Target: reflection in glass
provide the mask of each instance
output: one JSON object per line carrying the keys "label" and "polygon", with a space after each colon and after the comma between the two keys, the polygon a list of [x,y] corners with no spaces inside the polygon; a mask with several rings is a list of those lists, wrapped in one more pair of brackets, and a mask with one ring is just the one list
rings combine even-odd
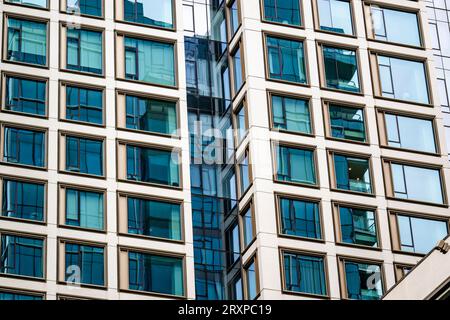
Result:
{"label": "reflection in glass", "polygon": [[316,180],[314,158],[314,152],[311,150],[306,150],[282,146],[278,146],[276,156],[277,156],[276,161],[277,166],[276,177],[277,181],[284,181],[296,183],[311,184],[316,184]]}
{"label": "reflection in glass", "polygon": [[358,70],[358,65],[356,52],[355,50],[347,49],[335,48],[327,46],[322,46],[324,61],[326,83],[326,87],[328,88],[353,92],[360,92],[360,88]]}
{"label": "reflection in glass", "polygon": [[302,25],[300,10],[300,0],[264,0],[264,18],[265,20],[283,24],[298,26]]}
{"label": "reflection in glass", "polygon": [[149,25],[154,26],[165,28],[173,28],[173,16],[172,11],[173,5],[172,0],[124,0],[124,20],[126,21]]}
{"label": "reflection in glass", "polygon": [[343,206],[339,206],[339,217],[342,241],[346,243],[376,247],[378,246],[377,235],[377,229],[375,217],[375,212],[371,210],[367,210],[347,207]]}
{"label": "reflection in glass", "polygon": [[359,158],[340,155],[334,154],[334,161],[336,180],[336,184],[338,189],[360,192],[365,193],[372,193],[371,180],[370,168],[368,159]]}
{"label": "reflection in glass", "polygon": [[281,232],[283,234],[316,239],[321,239],[321,230],[319,208],[319,203],[307,201],[285,198],[279,198],[279,204],[280,208]]}
{"label": "reflection in glass", "polygon": [[339,33],[353,35],[352,14],[350,0],[318,0],[318,4],[320,27],[321,30],[329,31]]}
{"label": "reflection in glass", "polygon": [[294,98],[275,95],[272,95],[272,107],[273,125],[276,129],[309,134],[312,132],[311,125],[311,120],[309,107],[309,103],[307,100]]}
{"label": "reflection in glass", "polygon": [[381,275],[381,269],[380,265],[354,262],[344,261],[345,276],[346,282],[347,296],[349,299],[366,300],[380,300],[383,294],[383,289]]}
{"label": "reflection in glass", "polygon": [[331,104],[329,106],[329,111],[331,130],[331,135],[335,138],[344,139],[362,142],[366,142],[366,138],[364,114],[364,110],[360,108],[347,107]]}

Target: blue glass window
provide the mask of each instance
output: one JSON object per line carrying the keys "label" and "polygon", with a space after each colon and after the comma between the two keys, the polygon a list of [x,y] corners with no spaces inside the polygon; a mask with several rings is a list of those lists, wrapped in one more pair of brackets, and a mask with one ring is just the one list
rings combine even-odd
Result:
{"label": "blue glass window", "polygon": [[33,64],[44,66],[47,64],[47,23],[23,20],[15,18],[7,18],[7,22],[8,26],[7,30],[8,34],[7,44],[7,60]]}
{"label": "blue glass window", "polygon": [[11,127],[4,127],[4,138],[3,161],[10,163],[41,167],[45,167],[46,164],[45,159],[45,132],[37,131]]}
{"label": "blue glass window", "polygon": [[336,185],[338,189],[366,193],[372,193],[371,178],[370,170],[369,159],[360,158],[334,154],[334,165],[336,180]]}
{"label": "blue glass window", "polygon": [[104,230],[104,194],[100,192],[89,191],[73,189],[74,188],[65,188],[66,193],[65,224],[71,226],[75,226],[83,228],[88,228],[100,230]]}
{"label": "blue glass window", "polygon": [[170,86],[175,86],[175,65],[174,44],[133,38],[129,37],[125,37],[125,79],[137,80],[155,84]]}
{"label": "blue glass window", "polygon": [[127,199],[128,213],[128,232],[132,234],[149,236],[174,240],[182,240],[181,221],[181,204],[174,203],[128,197]]}
{"label": "blue glass window", "polygon": [[103,90],[91,89],[67,85],[66,88],[66,119],[68,120],[84,122],[96,124],[103,124]]}
{"label": "blue glass window", "polygon": [[244,80],[243,68],[241,58],[241,51],[239,47],[233,55],[232,54],[233,66],[234,86],[235,94],[239,91],[243,84]]}
{"label": "blue glass window", "polygon": [[381,271],[381,266],[376,264],[358,263],[359,262],[344,261],[345,276],[346,282],[347,296],[349,299],[366,300],[380,300],[383,294],[383,289]]}
{"label": "blue glass window", "polygon": [[332,89],[347,91],[359,93],[360,91],[360,87],[358,69],[357,53],[356,50],[337,48],[326,46],[322,46],[325,72],[326,87]]}
{"label": "blue glass window", "polygon": [[102,32],[89,30],[71,28],[67,28],[67,69],[97,74],[103,74],[103,39]]}
{"label": "blue glass window", "polygon": [[36,115],[44,116],[46,113],[47,84],[45,80],[38,80],[23,78],[15,76],[6,76],[5,81],[5,109],[16,112],[21,112]]}
{"label": "blue glass window", "polygon": [[103,175],[103,141],[86,138],[71,136],[66,136],[66,170],[68,171],[86,174],[101,176]]}
{"label": "blue glass window", "polygon": [[364,108],[347,107],[333,104],[329,104],[329,113],[331,129],[331,136],[340,139],[344,139],[362,142],[366,142],[366,134],[364,114]]}
{"label": "blue glass window", "polygon": [[238,164],[239,168],[240,180],[240,196],[242,197],[250,186],[251,182],[252,184],[251,178],[249,162],[249,151],[246,151],[245,156],[240,160]]}
{"label": "blue glass window", "polygon": [[[95,246],[66,243],[65,246],[65,266],[66,270],[65,275],[65,280],[71,283],[77,283],[103,286],[105,285],[104,248]],[[79,276],[77,279],[78,273],[79,269]]]}
{"label": "blue glass window", "polygon": [[281,219],[281,233],[283,234],[296,236],[317,239],[321,239],[321,229],[319,207],[319,203],[315,202],[285,198],[279,198],[279,203]]}
{"label": "blue glass window", "polygon": [[177,113],[176,102],[159,100],[151,98],[147,98],[130,95],[126,95],[126,128],[131,129],[166,134],[175,134],[177,129]]}
{"label": "blue glass window", "polygon": [[361,245],[372,247],[378,247],[377,232],[375,213],[373,210],[369,210],[347,207],[343,206],[339,206],[339,217],[342,240],[345,243]]}
{"label": "blue glass window", "polygon": [[150,0],[124,0],[124,20],[126,21],[164,28],[173,28],[173,12],[172,14],[173,6],[173,0],[162,0],[158,1]]}
{"label": "blue glass window", "polygon": [[266,41],[268,57],[268,77],[271,79],[281,80],[304,84],[307,82],[306,75],[306,71],[304,57],[304,47],[302,41],[298,41],[278,38],[271,36],[266,36]]}
{"label": "blue glass window", "polygon": [[35,238],[2,234],[1,237],[0,273],[32,277],[40,278],[44,278],[44,240]]}
{"label": "blue glass window", "polygon": [[298,26],[302,24],[301,18],[300,3],[301,0],[264,0],[264,19],[268,21],[284,24]]}
{"label": "blue glass window", "polygon": [[252,206],[249,206],[243,214],[241,214],[242,223],[243,229],[243,240],[244,248],[245,248],[252,242],[255,237],[253,222]]}
{"label": "blue glass window", "polygon": [[174,152],[143,147],[133,146],[127,146],[127,179],[130,180],[166,185],[170,186],[179,187],[180,183],[179,167],[178,160],[179,154]]}
{"label": "blue glass window", "polygon": [[10,301],[15,300],[43,300],[43,296],[42,295],[21,293],[13,291],[7,291],[1,290],[0,293],[0,301],[3,301],[8,300]]}
{"label": "blue glass window", "polygon": [[259,294],[258,289],[258,282],[256,270],[256,260],[254,257],[251,262],[244,268],[245,270],[246,281],[247,285],[246,287],[248,300],[254,300],[257,296]]}
{"label": "blue glass window", "polygon": [[34,7],[41,8],[48,8],[48,4],[47,1],[49,0],[6,0],[3,2],[7,3],[11,3]]}
{"label": "blue glass window", "polygon": [[315,185],[316,183],[316,179],[314,157],[314,151],[283,146],[277,146],[276,161],[277,166],[276,175],[276,179],[279,181],[285,181],[295,183]]}
{"label": "blue glass window", "polygon": [[230,21],[231,37],[233,37],[235,33],[236,33],[240,25],[241,24],[239,14],[240,16],[239,9],[239,3],[238,5],[239,0],[235,0],[229,8],[230,12]]}
{"label": "blue glass window", "polygon": [[74,14],[79,13],[85,15],[89,15],[99,17],[103,16],[102,15],[102,1],[104,0],[67,0],[67,9],[66,7],[67,12],[74,13]]}
{"label": "blue glass window", "polygon": [[320,29],[322,30],[344,34],[353,35],[352,14],[351,5],[349,0],[317,0],[318,2],[319,19]]}
{"label": "blue glass window", "polygon": [[227,258],[227,264],[230,268],[235,262],[239,260],[241,251],[240,246],[240,242],[239,225],[237,221],[236,221],[226,230],[225,235],[226,246]]}
{"label": "blue glass window", "polygon": [[311,125],[311,120],[309,107],[309,103],[307,100],[281,96],[276,95],[272,95],[272,110],[273,124],[274,128],[281,130],[310,134],[312,132]]}
{"label": "blue glass window", "polygon": [[323,257],[310,256],[285,252],[283,253],[284,273],[284,284],[286,290],[301,293],[319,295],[327,295],[327,292],[325,276],[324,259]]}
{"label": "blue glass window", "polygon": [[128,252],[129,264],[129,290],[135,290],[180,296],[184,296],[184,287],[183,262],[182,258],[172,257],[167,257],[156,255],[137,252]]}
{"label": "blue glass window", "polygon": [[42,183],[34,183],[8,179],[4,177],[2,184],[2,208],[1,215],[7,217],[25,219],[37,221],[44,221],[45,192],[45,185]]}

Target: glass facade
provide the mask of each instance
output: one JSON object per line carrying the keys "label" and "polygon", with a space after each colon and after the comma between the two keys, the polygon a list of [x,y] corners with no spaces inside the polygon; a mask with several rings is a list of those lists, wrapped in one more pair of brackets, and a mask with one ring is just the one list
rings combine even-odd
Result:
{"label": "glass facade", "polygon": [[5,88],[5,102],[4,109],[11,111],[24,113],[41,116],[45,116],[46,112],[47,92],[47,83],[43,80],[36,80],[14,76],[6,76],[5,81],[6,81]]}

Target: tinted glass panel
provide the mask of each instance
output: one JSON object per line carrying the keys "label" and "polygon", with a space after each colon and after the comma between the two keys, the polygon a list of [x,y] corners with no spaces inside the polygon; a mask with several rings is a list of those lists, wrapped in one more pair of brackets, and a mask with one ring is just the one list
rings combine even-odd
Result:
{"label": "tinted glass panel", "polygon": [[283,253],[284,271],[285,283],[286,290],[291,291],[310,294],[323,295],[327,295],[324,265],[324,259],[320,257],[315,257],[303,255],[287,253]]}
{"label": "tinted glass panel", "polygon": [[46,112],[46,82],[44,81],[34,80],[23,78],[8,76],[5,79],[5,104],[4,109],[12,111],[44,116]]}
{"label": "tinted glass panel", "polygon": [[104,0],[67,0],[67,11],[73,13],[79,13],[87,15],[98,16],[98,17],[102,16],[102,1]]}
{"label": "tinted glass panel", "polygon": [[102,32],[69,28],[67,28],[67,69],[98,74],[103,74],[103,47]]}
{"label": "tinted glass panel", "polygon": [[383,294],[383,289],[381,279],[381,269],[379,265],[359,263],[355,262],[346,262],[344,262],[347,292],[348,299],[369,300],[379,300]]}
{"label": "tinted glass panel", "polygon": [[124,0],[124,20],[127,21],[143,24],[165,28],[173,28],[173,19],[172,10],[173,6],[172,1],[174,0],[162,0],[158,1],[152,0]]}
{"label": "tinted glass panel", "polygon": [[41,184],[5,179],[3,179],[2,188],[2,208],[1,215],[7,217],[33,220],[38,221],[44,221],[45,190],[45,185]]}
{"label": "tinted glass panel", "polygon": [[269,78],[299,83],[306,83],[306,77],[304,55],[303,42],[278,38],[267,36],[266,41],[268,57],[268,66]]}
{"label": "tinted glass panel", "polygon": [[240,24],[239,13],[238,0],[235,0],[231,6],[230,9],[230,15],[231,35],[233,36],[235,34],[238,29]]}
{"label": "tinted glass panel", "polygon": [[353,191],[367,193],[372,193],[370,171],[369,164],[369,160],[360,158],[350,157],[335,154],[334,157],[335,172],[336,178],[337,188],[340,189]]}
{"label": "tinted glass panel", "polygon": [[339,211],[340,225],[342,240],[345,243],[363,245],[373,247],[378,247],[377,234],[377,229],[375,217],[375,212],[371,210],[366,210],[339,206]]}
{"label": "tinted glass panel", "polygon": [[246,192],[249,187],[251,183],[250,179],[252,178],[250,176],[249,157],[247,153],[244,158],[240,161],[239,165],[240,181],[240,186],[241,196]]}
{"label": "tinted glass panel", "polygon": [[103,141],[77,137],[67,136],[66,139],[66,170],[68,171],[101,176],[103,175]]}
{"label": "tinted glass panel", "polygon": [[65,222],[67,225],[102,230],[104,229],[104,195],[103,193],[66,188],[66,213]]}
{"label": "tinted glass panel", "polygon": [[176,240],[181,240],[181,208],[180,204],[157,201],[127,197],[128,227],[128,233],[133,234],[151,236],[161,238]]}
{"label": "tinted glass panel", "polygon": [[47,0],[5,0],[5,2],[10,3],[20,4],[23,5],[37,7],[42,8],[46,8],[48,7],[47,2]]}
{"label": "tinted glass panel", "polygon": [[328,88],[353,92],[360,92],[360,88],[358,72],[358,65],[356,51],[347,49],[335,48],[326,46],[322,46],[323,52],[325,70],[326,86]]}
{"label": "tinted glass panel", "polygon": [[226,243],[227,259],[227,264],[228,266],[232,266],[240,257],[240,243],[239,230],[239,226],[237,222],[236,222],[226,231],[225,236]]}
{"label": "tinted glass panel", "polygon": [[246,247],[253,241],[254,237],[253,226],[252,209],[250,206],[242,216],[243,232],[243,239],[244,247]]}
{"label": "tinted glass panel", "polygon": [[0,300],[43,300],[43,296],[25,294],[21,293],[10,292],[4,291],[0,291]]}
{"label": "tinted glass panel", "polygon": [[182,296],[184,295],[183,264],[182,258],[157,256],[149,254],[134,252],[129,252],[129,290],[135,290]]}
{"label": "tinted glass panel", "polygon": [[4,145],[3,160],[9,163],[13,163],[34,166],[41,167],[45,166],[45,132],[34,131],[23,129],[8,127],[4,127]]}
{"label": "tinted glass panel", "polygon": [[244,80],[243,78],[243,74],[241,58],[241,52],[239,48],[234,54],[232,58],[233,59],[234,77],[234,85],[235,93],[237,93],[243,84]]}
{"label": "tinted glass panel", "polygon": [[361,142],[365,142],[366,140],[364,113],[363,109],[357,108],[347,107],[330,104],[329,107],[329,111],[331,130],[331,135],[335,138],[352,140]]}
{"label": "tinted glass panel", "polygon": [[75,121],[86,122],[96,124],[103,124],[103,94],[102,90],[89,89],[67,85],[66,88],[66,119]]}
{"label": "tinted glass panel", "polygon": [[351,5],[349,0],[317,0],[319,13],[320,29],[322,30],[353,35],[352,17]]}
{"label": "tinted glass panel", "polygon": [[246,274],[247,284],[247,291],[248,299],[251,300],[255,299],[258,293],[257,290],[258,286],[255,262],[254,260],[245,270]]}
{"label": "tinted glass panel", "polygon": [[319,211],[319,204],[315,202],[304,201],[285,198],[280,198],[279,201],[281,220],[281,232],[284,234],[310,238],[321,239],[321,229]]}
{"label": "tinted glass panel", "polygon": [[310,150],[305,150],[286,147],[282,146],[277,146],[277,157],[276,161],[277,165],[277,180],[297,183],[312,184],[316,184],[314,157],[314,152]]}
{"label": "tinted glass panel", "polygon": [[265,20],[284,24],[301,26],[300,4],[300,0],[264,0],[264,18]]}
{"label": "tinted glass panel", "polygon": [[295,132],[306,133],[311,133],[311,122],[309,106],[309,102],[306,100],[272,95],[272,106],[273,126],[278,129]]}
{"label": "tinted glass panel", "polygon": [[85,245],[67,243],[65,246],[65,266],[66,270],[65,275],[65,280],[70,283],[78,283],[104,286],[104,248]]}

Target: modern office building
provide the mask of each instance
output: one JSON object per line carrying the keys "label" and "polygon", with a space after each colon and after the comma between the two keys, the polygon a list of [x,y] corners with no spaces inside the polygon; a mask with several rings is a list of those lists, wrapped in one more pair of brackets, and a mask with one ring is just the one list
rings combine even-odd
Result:
{"label": "modern office building", "polygon": [[379,299],[449,233],[450,212],[448,206],[450,169],[444,124],[450,126],[449,110],[444,88],[450,86],[449,20],[444,1],[378,0],[3,0],[0,4],[2,32],[1,51],[0,170],[0,299]]}

